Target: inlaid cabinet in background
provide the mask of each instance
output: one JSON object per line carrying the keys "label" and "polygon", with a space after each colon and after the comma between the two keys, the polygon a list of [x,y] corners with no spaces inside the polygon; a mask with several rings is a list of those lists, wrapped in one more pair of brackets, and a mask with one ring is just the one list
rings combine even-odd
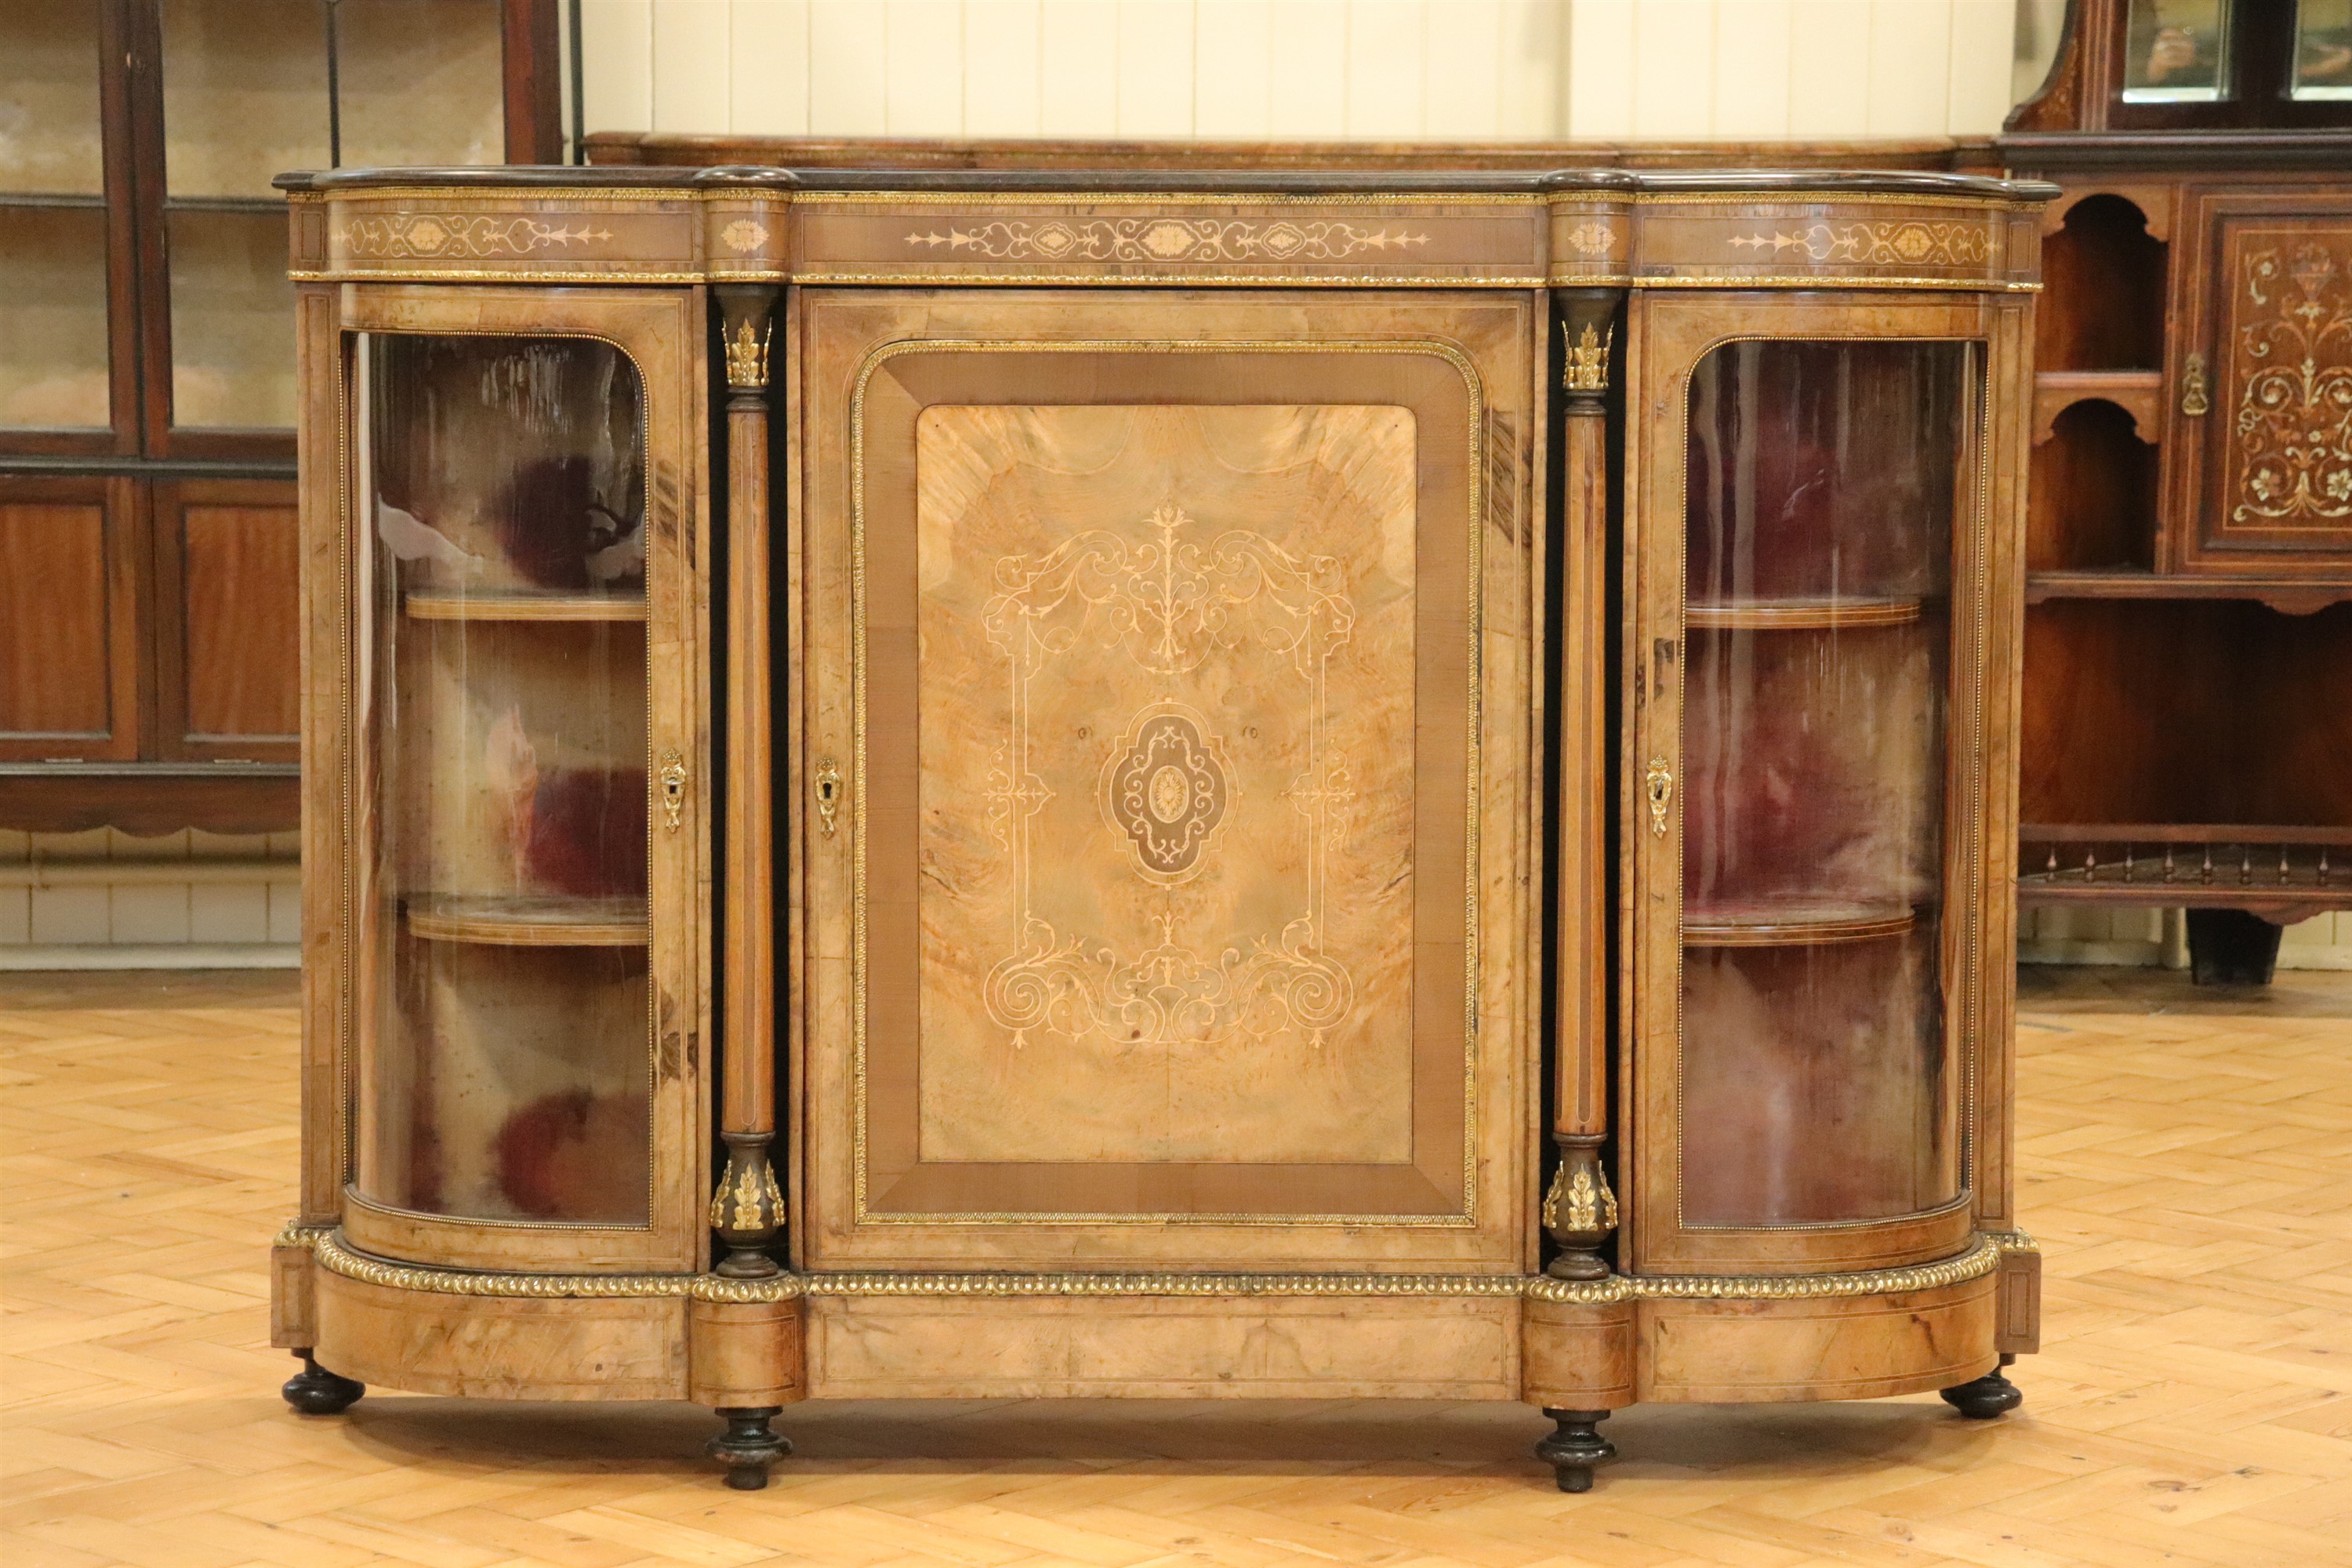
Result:
{"label": "inlaid cabinet in background", "polygon": [[789,1448],[770,1423],[806,1397],[1370,1397],[1525,1400],[1558,1423],[1536,1451],[1573,1491],[1615,1452],[1598,1424],[1626,1404],[1864,1398],[1935,1389],[1970,1417],[2015,1407],[2001,1365],[2037,1343],[2039,1260],[2010,1192],[2015,670],[2041,186],[1939,174],[938,173],[780,167],[290,175],[305,450],[307,1010],[303,1210],[275,1248],[274,1340],[303,1359],[289,1401],[331,1414],[374,1383],[454,1395],[698,1400],[728,1419],[711,1451],[748,1487]]}
{"label": "inlaid cabinet in background", "polygon": [[2028,527],[2020,878],[2029,907],[2186,907],[2189,954],[2200,980],[2267,981],[2284,925],[2352,903],[2352,12],[2334,0],[2080,0],[2043,92],[2012,114],[1998,149],[2011,170],[2058,181],[2063,195],[2047,209]]}
{"label": "inlaid cabinet in background", "polygon": [[0,827],[282,830],[296,825],[300,689],[295,462],[295,288],[287,276],[283,204],[269,181],[282,168],[348,162],[462,163],[556,157],[553,4],[543,0],[10,0],[0,11]]}

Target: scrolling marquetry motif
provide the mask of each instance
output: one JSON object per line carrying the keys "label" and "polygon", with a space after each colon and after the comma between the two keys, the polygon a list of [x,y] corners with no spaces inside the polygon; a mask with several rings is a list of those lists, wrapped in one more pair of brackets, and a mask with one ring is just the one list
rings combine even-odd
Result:
{"label": "scrolling marquetry motif", "polygon": [[334,230],[334,238],[344,255],[355,260],[404,258],[479,259],[518,258],[552,249],[562,253],[611,240],[614,233],[586,217],[552,224],[531,217],[465,214],[402,214],[354,217]]}
{"label": "scrolling marquetry motif", "polygon": [[[1220,530],[1205,546],[1186,535],[1202,530],[1172,503],[1151,513],[1152,538],[1134,541],[1105,529],[1082,531],[1042,557],[1004,557],[994,567],[1001,591],[983,611],[989,640],[1005,653],[1012,700],[1009,731],[995,751],[988,795],[1000,842],[1013,853],[1017,946],[990,971],[985,994],[990,1017],[1023,1044],[1031,1029],[1165,1047],[1296,1029],[1318,1047],[1355,1005],[1355,978],[1325,944],[1325,850],[1343,835],[1351,792],[1348,762],[1328,739],[1328,666],[1348,641],[1356,618],[1338,561],[1297,554],[1245,527]],[[1305,905],[1276,933],[1213,952],[1198,945],[1174,900],[1152,915],[1160,941],[1139,951],[1058,930],[1029,902],[1038,847],[1030,823],[1056,793],[1037,773],[1028,694],[1055,662],[1124,658],[1154,684],[1200,674],[1212,660],[1233,660],[1255,651],[1263,674],[1288,666],[1307,713],[1305,765],[1286,792],[1302,822]],[[1129,844],[1133,869],[1150,884],[1171,889],[1191,879],[1225,816],[1233,784],[1227,741],[1190,704],[1162,698],[1148,701],[1112,744],[1103,772],[1103,815]]]}
{"label": "scrolling marquetry motif", "polygon": [[2242,260],[2242,306],[2247,312],[2239,328],[2237,373],[2241,384],[2234,417],[2236,456],[2232,522],[2289,526],[2338,525],[2352,515],[2352,275],[2345,246],[2315,241],[2248,252]]}
{"label": "scrolling marquetry motif", "polygon": [[1387,224],[1377,228],[1334,221],[1259,223],[1159,216],[1137,218],[1030,222],[995,221],[909,233],[907,245],[982,258],[1153,262],[1337,260],[1366,252],[1408,252],[1430,243],[1430,235]]}
{"label": "scrolling marquetry motif", "polygon": [[915,1005],[924,1047],[913,1089],[926,1161],[1400,1163],[1414,1155],[1415,892],[1422,874],[1415,714],[1419,594],[1416,416],[1382,405],[931,405],[916,421],[918,710]]}
{"label": "scrolling marquetry motif", "polygon": [[1985,263],[1992,257],[1993,229],[1976,222],[1908,221],[1897,223],[1816,223],[1790,232],[1775,228],[1772,232],[1734,236],[1731,247],[1778,255],[1791,248],[1813,262],[1962,266]]}

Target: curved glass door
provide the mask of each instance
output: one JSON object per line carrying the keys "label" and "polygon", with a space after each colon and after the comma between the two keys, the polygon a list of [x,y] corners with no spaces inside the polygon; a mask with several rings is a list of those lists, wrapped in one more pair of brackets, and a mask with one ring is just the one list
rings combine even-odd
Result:
{"label": "curved glass door", "polygon": [[1955,509],[1965,493],[1978,352],[1966,342],[1836,339],[1731,342],[1710,349],[1690,374],[1684,522],[1684,655],[1680,761],[1681,896],[1680,1227],[1841,1226],[1930,1212],[1959,1199],[1964,1188],[1963,1067],[1946,1033],[1945,879]]}
{"label": "curved glass door", "polygon": [[639,370],[617,346],[593,339],[373,333],[355,339],[356,525],[369,773],[362,789],[365,918],[353,1184],[359,1196],[391,1210],[470,1221],[641,1227],[651,1224],[654,1045],[650,1012],[648,658],[646,395]]}

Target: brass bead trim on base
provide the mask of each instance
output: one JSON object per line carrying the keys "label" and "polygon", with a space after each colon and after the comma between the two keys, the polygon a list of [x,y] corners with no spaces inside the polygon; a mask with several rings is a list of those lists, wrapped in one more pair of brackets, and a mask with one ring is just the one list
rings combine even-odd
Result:
{"label": "brass bead trim on base", "polygon": [[1850,1273],[1755,1276],[1614,1276],[1589,1281],[1517,1275],[1402,1275],[1083,1273],[1062,1274],[856,1272],[785,1275],[765,1279],[733,1279],[709,1273],[583,1275],[482,1273],[396,1264],[350,1251],[330,1228],[289,1225],[276,1237],[276,1246],[306,1247],[327,1271],[370,1285],[435,1294],[532,1299],[675,1298],[725,1303],[772,1302],[814,1295],[844,1297],[1156,1297],[1522,1298],[1550,1303],[1603,1305],[1634,1300],[1818,1300],[1903,1293],[1963,1283],[1994,1273],[2008,1254],[2039,1252],[2036,1243],[2023,1232],[1985,1232],[1967,1252],[1940,1262]]}

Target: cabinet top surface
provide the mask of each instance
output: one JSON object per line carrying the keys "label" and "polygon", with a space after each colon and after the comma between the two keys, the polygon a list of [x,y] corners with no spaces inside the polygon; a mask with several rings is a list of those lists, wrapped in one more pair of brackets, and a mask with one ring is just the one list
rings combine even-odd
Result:
{"label": "cabinet top surface", "polygon": [[2021,291],[2039,287],[2038,210],[2058,189],[2042,182],[1930,172],[1836,170],[1415,169],[858,168],[730,165],[362,169],[280,175],[292,213],[291,273],[299,279],[887,284],[1028,284],[1296,287],[1840,287]]}
{"label": "cabinet top surface", "polygon": [[1480,168],[1095,168],[784,167],[739,164],[704,167],[532,165],[361,168],[288,173],[274,181],[280,190],[340,195],[395,189],[517,190],[597,194],[741,191],[773,195],[907,192],[1059,195],[1098,194],[1399,197],[1440,195],[1508,197],[1748,195],[1843,198],[1895,195],[1938,196],[1968,201],[2039,202],[2055,198],[2058,188],[2044,182],[1928,171],[1798,168],[1651,169],[1569,168],[1544,171]]}

